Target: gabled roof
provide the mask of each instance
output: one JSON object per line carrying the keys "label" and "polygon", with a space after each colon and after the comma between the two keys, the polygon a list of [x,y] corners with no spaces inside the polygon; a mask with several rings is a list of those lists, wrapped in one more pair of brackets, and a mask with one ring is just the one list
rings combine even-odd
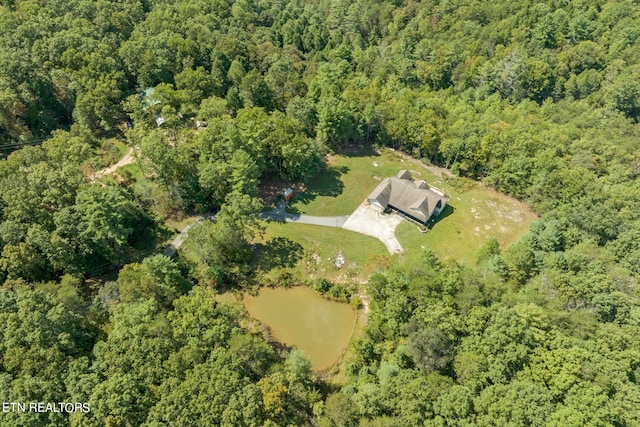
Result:
{"label": "gabled roof", "polygon": [[423,189],[429,189],[429,187],[425,180],[417,180],[413,182],[415,183],[416,188]]}
{"label": "gabled roof", "polygon": [[431,216],[438,207],[439,201],[441,208],[448,200],[446,197],[430,188],[426,182],[422,180],[413,180],[410,173],[405,170],[401,170],[395,177],[389,178],[385,178],[374,190],[368,197],[368,200],[376,202],[384,207],[391,205],[395,208],[424,222]]}
{"label": "gabled roof", "polygon": [[390,183],[389,178],[385,178],[381,182],[373,191],[369,196],[368,199],[372,200],[373,199],[377,201],[381,205],[386,207],[389,203],[389,199],[391,194],[391,187]]}
{"label": "gabled roof", "polygon": [[408,170],[400,170],[396,176],[397,179],[401,179],[410,180],[413,178]]}

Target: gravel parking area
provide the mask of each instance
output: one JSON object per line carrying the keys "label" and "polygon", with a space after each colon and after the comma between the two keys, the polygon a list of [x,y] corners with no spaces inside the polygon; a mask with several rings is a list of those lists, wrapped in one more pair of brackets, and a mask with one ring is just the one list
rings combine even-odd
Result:
{"label": "gravel parking area", "polygon": [[395,236],[395,228],[402,222],[402,218],[394,213],[390,214],[384,214],[380,208],[376,206],[361,204],[351,215],[347,220],[342,227],[345,229],[374,237],[382,241],[387,248],[390,254],[400,253],[404,250]]}

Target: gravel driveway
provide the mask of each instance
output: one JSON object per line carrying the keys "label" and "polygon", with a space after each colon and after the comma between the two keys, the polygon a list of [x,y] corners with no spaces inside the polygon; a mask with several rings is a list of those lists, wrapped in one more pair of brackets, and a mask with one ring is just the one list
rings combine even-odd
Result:
{"label": "gravel driveway", "polygon": [[402,218],[395,214],[383,214],[381,210],[374,206],[366,206],[362,204],[349,216],[314,216],[302,214],[291,214],[286,212],[286,206],[284,201],[280,201],[272,211],[262,213],[262,218],[266,220],[310,224],[342,228],[353,231],[376,238],[383,242],[390,254],[400,253],[404,250],[395,236],[395,228],[402,222]]}
{"label": "gravel driveway", "polygon": [[286,222],[294,222],[299,223],[333,227],[342,228],[344,224],[350,216],[315,216],[303,214],[295,214],[287,213],[285,209],[286,205],[282,199],[276,207],[276,208],[268,212],[262,213],[262,218],[268,220]]}

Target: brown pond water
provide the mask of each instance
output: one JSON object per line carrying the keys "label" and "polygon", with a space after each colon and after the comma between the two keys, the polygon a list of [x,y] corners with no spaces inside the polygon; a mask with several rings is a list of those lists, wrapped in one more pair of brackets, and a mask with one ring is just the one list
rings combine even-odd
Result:
{"label": "brown pond water", "polygon": [[257,297],[245,296],[243,300],[245,307],[251,316],[269,326],[275,339],[285,344],[296,347],[302,350],[309,356],[314,370],[321,371],[331,368],[339,359],[349,342],[353,330],[356,317],[356,312],[350,305],[327,300],[308,287],[299,286],[290,289],[280,288],[262,288]]}

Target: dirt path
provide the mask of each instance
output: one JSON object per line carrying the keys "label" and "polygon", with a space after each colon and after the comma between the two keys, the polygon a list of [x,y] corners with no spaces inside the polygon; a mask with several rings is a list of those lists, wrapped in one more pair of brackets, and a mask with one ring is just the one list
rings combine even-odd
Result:
{"label": "dirt path", "polygon": [[129,147],[128,151],[122,159],[116,163],[104,169],[98,171],[94,173],[91,177],[91,181],[94,181],[111,174],[119,168],[132,163],[136,160],[133,154],[133,148]]}
{"label": "dirt path", "polygon": [[357,294],[361,301],[365,322],[366,324],[367,317],[369,313],[370,310],[369,305],[370,299],[366,292],[362,291]]}

